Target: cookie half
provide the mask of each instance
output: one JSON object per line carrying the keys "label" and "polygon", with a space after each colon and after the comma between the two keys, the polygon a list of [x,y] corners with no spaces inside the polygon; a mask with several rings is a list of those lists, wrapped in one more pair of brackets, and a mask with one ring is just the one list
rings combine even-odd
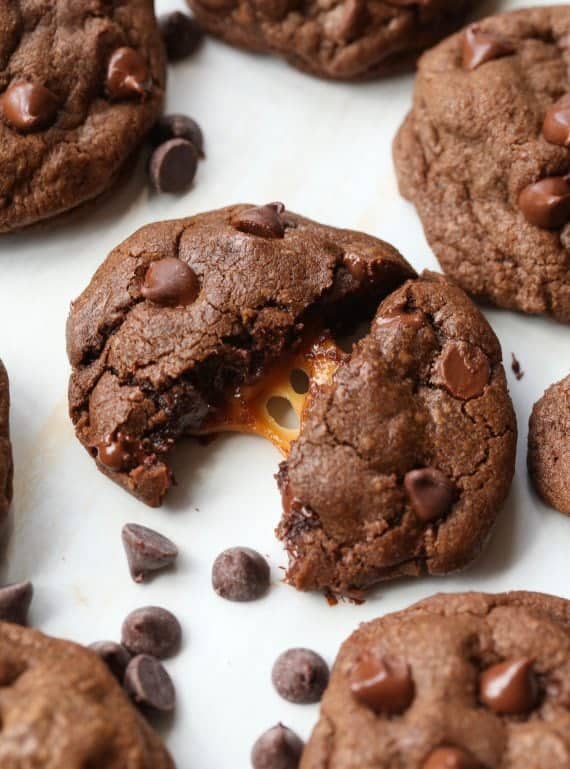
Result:
{"label": "cookie half", "polygon": [[8,375],[2,362],[0,359],[0,531],[3,529],[7,521],[8,511],[12,497],[13,485],[13,471],[12,454],[10,440],[9,415],[9,407],[10,403]]}
{"label": "cookie half", "polygon": [[551,315],[563,322],[570,322],[570,47],[570,9],[568,5],[525,9],[487,19],[450,38],[423,56],[420,62],[413,107],[395,139],[394,154],[401,192],[417,207],[428,240],[442,266],[464,289],[480,300],[527,313]]}
{"label": "cookie half", "polygon": [[546,503],[563,513],[570,515],[570,375],[564,379],[548,388],[542,397],[535,405],[529,421],[528,452],[528,466],[531,479],[536,490]]}
{"label": "cookie half", "polygon": [[5,3],[0,11],[2,63],[0,71],[0,160],[3,171],[0,181],[0,232],[17,229],[64,212],[102,193],[112,185],[121,169],[139,146],[161,111],[165,79],[165,58],[151,0],[86,0],[56,0],[45,7],[32,3]]}
{"label": "cookie half", "polygon": [[566,769],[570,764],[570,601],[536,593],[514,592],[496,595],[477,593],[437,595],[405,610],[362,625],[341,647],[322,705],[320,718],[301,760],[300,769],[447,769],[497,769],[507,766],[511,769]]}
{"label": "cookie half", "polygon": [[188,0],[201,25],[208,31],[230,44],[255,51],[269,52],[284,58],[295,67],[318,76],[342,80],[362,80],[384,75],[412,64],[418,54],[450,33],[462,23],[468,11],[476,5],[476,0],[333,0],[327,3],[311,2],[302,4],[294,0]]}

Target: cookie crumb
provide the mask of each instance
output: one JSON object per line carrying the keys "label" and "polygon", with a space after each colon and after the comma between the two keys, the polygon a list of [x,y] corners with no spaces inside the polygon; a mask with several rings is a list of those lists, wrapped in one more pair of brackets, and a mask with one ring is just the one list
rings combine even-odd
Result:
{"label": "cookie crumb", "polygon": [[513,373],[519,382],[524,376],[524,371],[522,371],[520,364],[514,353],[511,353],[512,357],[511,370],[512,368]]}

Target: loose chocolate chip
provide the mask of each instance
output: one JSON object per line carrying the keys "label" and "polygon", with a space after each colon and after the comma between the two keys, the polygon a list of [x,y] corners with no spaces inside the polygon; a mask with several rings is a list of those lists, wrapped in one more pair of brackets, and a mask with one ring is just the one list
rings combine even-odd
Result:
{"label": "loose chocolate chip", "polygon": [[453,747],[441,747],[432,752],[428,757],[422,766],[422,769],[483,769],[482,765],[468,753],[461,749]]}
{"label": "loose chocolate chip", "polygon": [[199,281],[193,270],[183,261],[175,257],[167,257],[150,263],[146,272],[144,282],[141,288],[141,292],[144,297],[156,304],[166,306],[186,306],[194,302],[199,293],[200,287]]}
{"label": "loose chocolate chip", "polygon": [[301,648],[288,649],[278,657],[272,669],[272,681],[279,695],[288,701],[298,704],[308,704],[320,701],[328,683],[329,677],[329,670],[327,664],[321,656],[310,650]]}
{"label": "loose chocolate chip", "polygon": [[382,656],[376,652],[369,652],[360,658],[349,672],[349,683],[353,697],[362,704],[377,713],[392,714],[399,714],[408,708],[414,698],[414,685],[409,666],[403,658],[388,656]]}
{"label": "loose chocolate chip", "polygon": [[126,553],[131,575],[135,582],[142,582],[150,573],[161,570],[173,564],[178,556],[178,549],[172,541],[154,530],[134,523],[124,525],[122,532],[122,541]]}
{"label": "loose chocolate chip", "polygon": [[463,65],[465,69],[474,70],[486,62],[513,54],[514,50],[513,46],[507,41],[491,33],[481,31],[476,25],[471,25],[466,31],[463,38]]}
{"label": "loose chocolate chip", "polygon": [[55,95],[47,88],[41,84],[21,81],[14,83],[8,87],[1,97],[1,108],[4,119],[9,125],[18,130],[25,133],[44,129],[53,123],[57,114],[58,104]]}
{"label": "loose chocolate chip", "polygon": [[173,711],[175,704],[175,690],[171,679],[164,667],[157,659],[152,656],[144,654],[135,657],[129,662],[125,674],[124,685],[127,692],[136,703],[163,712]]}
{"label": "loose chocolate chip", "polygon": [[104,440],[97,445],[97,456],[100,462],[111,469],[118,472],[123,470],[133,463],[134,459],[135,442],[119,431],[116,435],[111,434],[106,436]]}
{"label": "loose chocolate chip", "polygon": [[268,590],[270,578],[270,572],[268,563],[260,554],[250,548],[234,547],[222,552],[215,560],[212,570],[212,585],[217,594],[229,600],[242,602],[258,599]]}
{"label": "loose chocolate chip", "polygon": [[450,342],[445,347],[438,362],[438,372],[444,386],[455,397],[465,400],[481,396],[489,381],[491,370],[488,358],[480,348],[464,342]]}
{"label": "loose chocolate chip", "polygon": [[570,147],[570,94],[567,94],[557,102],[547,111],[543,126],[543,134],[547,141],[554,144],[562,146]]}
{"label": "loose chocolate chip", "polygon": [[99,656],[106,664],[113,675],[122,683],[123,681],[126,669],[131,659],[131,655],[123,645],[111,641],[101,641],[90,644],[89,648]]}
{"label": "loose chocolate chip", "polygon": [[162,116],[153,127],[150,138],[153,145],[157,146],[171,139],[175,138],[184,139],[191,142],[195,147],[200,157],[204,157],[204,153],[203,149],[204,143],[202,130],[196,121],[185,115],[176,113]]}
{"label": "loose chocolate chip", "polygon": [[175,653],[180,647],[182,633],[180,624],[175,616],[170,612],[160,607],[148,606],[136,610],[130,613],[123,622],[121,642],[132,655],[146,654],[161,659],[165,658]]}
{"label": "loose chocolate chip", "polygon": [[231,221],[232,226],[245,233],[261,237],[275,239],[284,237],[285,227],[280,215],[285,211],[283,204],[279,203],[274,203],[247,209],[234,216]]}
{"label": "loose chocolate chip", "polygon": [[300,738],[291,730],[280,723],[261,735],[254,745],[251,754],[251,762],[254,769],[298,769],[304,745]]}
{"label": "loose chocolate chip", "polygon": [[546,178],[523,189],[519,197],[519,206],[523,214],[529,223],[539,228],[551,230],[562,228],[570,219],[570,176],[559,176]]}
{"label": "loose chocolate chip", "polygon": [[149,166],[149,171],[152,183],[157,191],[165,193],[177,193],[182,192],[190,186],[195,176],[199,158],[198,151],[192,142],[183,139],[173,138],[158,146],[152,153]]}
{"label": "loose chocolate chip", "polygon": [[428,522],[444,517],[450,510],[456,497],[456,489],[454,485],[445,474],[436,468],[427,467],[409,471],[404,478],[404,487],[414,511],[420,520]]}
{"label": "loose chocolate chip", "polygon": [[114,51],[110,58],[107,69],[106,86],[109,96],[113,99],[145,98],[151,89],[152,84],[147,64],[141,55],[135,50],[129,47],[122,47]]}
{"label": "loose chocolate chip", "polygon": [[29,610],[33,596],[33,587],[32,583],[28,581],[13,583],[0,587],[0,621],[5,621],[20,625],[26,625]]}
{"label": "loose chocolate chip", "polygon": [[536,705],[538,697],[538,683],[533,668],[533,661],[527,657],[503,662],[493,666],[484,671],[480,680],[480,701],[496,713],[513,715],[527,713]]}
{"label": "loose chocolate chip", "polygon": [[172,61],[180,60],[193,54],[200,44],[203,38],[203,33],[200,27],[194,19],[188,15],[179,11],[175,11],[159,17],[159,28],[166,48],[168,59]]}

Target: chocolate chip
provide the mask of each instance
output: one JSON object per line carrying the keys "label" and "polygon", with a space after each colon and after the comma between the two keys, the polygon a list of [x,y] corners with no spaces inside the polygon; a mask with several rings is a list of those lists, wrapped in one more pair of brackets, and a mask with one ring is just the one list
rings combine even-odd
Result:
{"label": "chocolate chip", "polygon": [[135,582],[142,582],[149,574],[166,568],[174,563],[178,555],[178,549],[172,541],[154,530],[134,523],[124,525],[122,532],[122,541],[126,553],[131,575]]}
{"label": "chocolate chip", "polygon": [[194,19],[188,15],[179,11],[175,11],[160,16],[158,21],[160,30],[165,46],[167,54],[169,60],[174,61],[183,59],[193,54],[203,40],[203,33],[200,27]]}
{"label": "chocolate chip", "polygon": [[512,360],[511,365],[511,369],[515,377],[519,381],[524,377],[524,373],[522,370],[520,363],[516,357],[514,353],[511,353]]}
{"label": "chocolate chip", "polygon": [[546,114],[543,126],[543,134],[547,141],[554,144],[562,146],[570,147],[570,94],[567,94],[550,108]]}
{"label": "chocolate chip", "polygon": [[212,570],[212,585],[217,594],[229,600],[242,602],[258,599],[268,591],[270,576],[269,564],[260,554],[250,548],[234,547],[222,552],[215,560]]}
{"label": "chocolate chip", "polygon": [[433,751],[428,757],[422,766],[422,769],[483,769],[482,765],[468,753],[461,749],[453,747],[442,747]]}
{"label": "chocolate chip", "polygon": [[141,288],[142,295],[150,301],[159,305],[174,306],[186,306],[194,302],[199,293],[200,287],[198,279],[193,270],[183,261],[174,257],[167,257],[150,263],[146,272],[144,282]]}
{"label": "chocolate chip", "polygon": [[113,99],[145,98],[151,89],[152,84],[147,64],[141,55],[131,47],[122,47],[114,51],[110,58],[107,69],[106,86],[109,96]]}
{"label": "chocolate chip", "polygon": [[456,489],[454,485],[445,474],[436,468],[428,467],[409,471],[404,478],[404,487],[414,511],[418,518],[426,523],[443,517],[449,513],[456,497]]}
{"label": "chocolate chip", "polygon": [[126,669],[124,683],[125,689],[130,696],[137,704],[164,712],[173,711],[176,699],[174,686],[170,677],[162,664],[152,656],[143,654],[135,657],[130,661]]}
{"label": "chocolate chip", "polygon": [[243,211],[237,214],[232,218],[231,223],[233,227],[245,233],[261,237],[275,239],[284,237],[285,227],[280,215],[281,215],[286,208],[280,203],[273,203],[262,206],[250,208]]}
{"label": "chocolate chip", "polygon": [[277,658],[272,670],[272,682],[280,696],[286,700],[298,704],[308,704],[320,701],[328,683],[329,677],[329,669],[323,658],[311,650],[300,648],[294,648],[286,651]]}
{"label": "chocolate chip", "polygon": [[24,582],[12,583],[0,587],[0,621],[9,622],[20,625],[26,625],[29,610],[33,596],[33,584],[29,581],[22,581]]}
{"label": "chocolate chip", "polygon": [[403,658],[390,656],[381,656],[378,652],[371,651],[362,656],[349,672],[349,682],[352,695],[359,702],[377,713],[392,714],[399,714],[406,710],[412,702],[414,695],[414,685],[409,666]]}
{"label": "chocolate chip", "polygon": [[562,228],[570,219],[570,176],[558,176],[543,179],[524,188],[519,197],[519,206],[523,214],[529,223],[537,227],[550,230]]}
{"label": "chocolate chip", "polygon": [[483,64],[492,60],[507,56],[514,53],[514,48],[509,42],[491,33],[481,31],[477,25],[472,25],[464,32],[463,43],[463,65],[465,69],[474,70]]}
{"label": "chocolate chip", "polygon": [[280,723],[260,736],[252,748],[251,761],[253,769],[298,769],[304,745],[300,738],[291,730]]}
{"label": "chocolate chip", "polygon": [[146,654],[160,659],[165,658],[175,653],[180,647],[182,633],[180,624],[175,616],[170,612],[160,607],[148,606],[136,610],[130,613],[123,622],[121,641],[128,651],[135,655]]}
{"label": "chocolate chip", "polygon": [[173,138],[184,139],[191,142],[195,147],[200,157],[204,156],[203,146],[204,144],[202,130],[196,121],[186,115],[180,114],[169,114],[161,117],[153,127],[150,138],[153,145],[157,146]]}
{"label": "chocolate chip", "polygon": [[98,641],[88,647],[99,656],[106,664],[113,675],[122,683],[123,681],[126,669],[131,659],[131,655],[123,645],[111,641]]}
{"label": "chocolate chip", "polygon": [[1,108],[4,119],[12,127],[24,133],[36,131],[46,128],[53,123],[57,115],[58,105],[55,95],[42,84],[20,81],[10,85],[3,94],[1,98]]}
{"label": "chocolate chip", "polygon": [[527,657],[503,662],[489,668],[481,675],[479,693],[480,701],[496,713],[513,715],[527,713],[536,705],[538,697],[538,683],[533,668],[533,661]]}
{"label": "chocolate chip", "polygon": [[157,191],[165,193],[178,193],[184,191],[191,185],[196,173],[199,157],[198,151],[192,142],[183,139],[173,138],[158,146],[152,153],[149,166],[149,172],[153,186]]}
{"label": "chocolate chip", "polygon": [[135,462],[135,457],[136,443],[119,430],[116,435],[110,434],[106,436],[102,442],[97,445],[97,456],[100,462],[114,471],[118,472],[126,469]]}
{"label": "chocolate chip", "polygon": [[488,358],[480,348],[464,342],[450,342],[445,346],[438,363],[438,373],[444,386],[455,397],[465,400],[481,396],[490,379],[491,370]]}

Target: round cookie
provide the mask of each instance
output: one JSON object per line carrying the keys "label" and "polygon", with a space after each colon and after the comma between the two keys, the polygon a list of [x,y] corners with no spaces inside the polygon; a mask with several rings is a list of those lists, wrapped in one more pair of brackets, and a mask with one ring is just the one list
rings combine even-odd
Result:
{"label": "round cookie", "polygon": [[68,210],[100,194],[109,188],[126,162],[137,149],[161,112],[165,79],[165,58],[151,0],[86,0],[56,0],[47,7],[37,0],[24,3],[14,2],[4,4],[0,12],[2,64],[0,72],[0,159],[3,171],[0,181],[0,233],[17,229]]}
{"label": "round cookie", "polygon": [[13,471],[12,454],[10,440],[9,417],[9,407],[10,403],[9,392],[9,384],[6,369],[0,359],[0,533],[7,523],[8,511],[12,497]]}
{"label": "round cookie", "polygon": [[531,479],[536,490],[545,502],[561,512],[570,515],[570,375],[560,382],[549,387],[542,397],[535,405],[529,421],[528,452],[528,466]]}
{"label": "round cookie", "polygon": [[278,474],[285,512],[278,532],[290,556],[287,580],[300,589],[327,589],[347,596],[378,581],[406,575],[445,574],[462,568],[477,555],[486,542],[510,487],[514,471],[517,426],[505,379],[499,342],[485,319],[462,290],[440,275],[425,272],[421,279],[409,281],[381,303],[369,333],[355,347],[349,360],[339,367],[331,383],[317,389],[306,405],[301,432]]}
{"label": "round cookie", "polygon": [[363,80],[387,74],[411,64],[420,52],[444,37],[460,25],[470,9],[476,5],[476,0],[335,0],[326,3],[310,2],[302,5],[296,0],[188,0],[202,27],[230,44],[255,51],[270,52],[284,58],[295,67],[318,76],[342,80]]}
{"label": "round cookie", "polygon": [[401,193],[415,204],[429,242],[445,271],[477,299],[532,314],[546,314],[570,323],[570,122],[568,100],[570,93],[570,50],[567,43],[570,32],[570,5],[526,9],[488,18],[443,42],[420,59],[413,106],[394,142],[394,155]]}
{"label": "round cookie", "polygon": [[342,646],[322,702],[320,719],[304,751],[299,769],[447,769],[566,769],[570,764],[570,601],[536,593],[515,592],[497,595],[476,593],[437,595],[405,610],[362,625]]}
{"label": "round cookie", "polygon": [[2,730],[0,734],[0,764],[10,769],[28,769],[33,766],[51,769],[66,767],[95,767],[102,769],[174,769],[174,764],[158,736],[130,702],[116,680],[96,654],[76,644],[48,637],[36,631],[7,623],[0,623],[0,707],[2,714]]}

